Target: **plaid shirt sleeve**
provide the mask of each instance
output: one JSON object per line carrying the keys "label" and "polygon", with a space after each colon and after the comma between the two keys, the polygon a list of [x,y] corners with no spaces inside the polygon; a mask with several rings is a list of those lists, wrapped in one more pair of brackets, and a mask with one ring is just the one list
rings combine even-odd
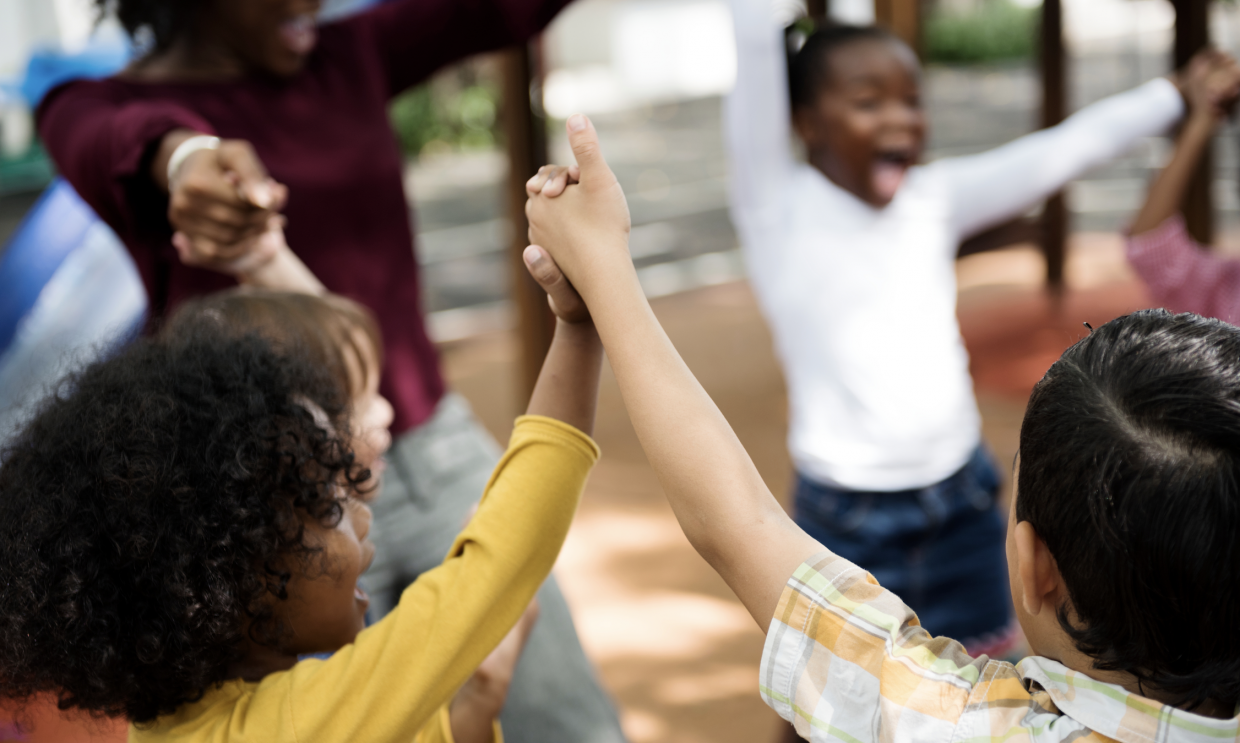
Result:
{"label": "plaid shirt sleeve", "polygon": [[1032,701],[1013,665],[971,657],[954,640],[932,637],[920,627],[916,615],[896,596],[879,585],[871,575],[843,559],[827,552],[802,564],[787,583],[767,635],[760,671],[760,691],[765,702],[795,726],[801,737],[815,741],[907,743],[948,743],[953,740],[988,739],[996,732],[1020,724]]}
{"label": "plaid shirt sleeve", "polygon": [[1153,300],[1171,311],[1190,312],[1220,319],[1233,324],[1240,322],[1240,260],[1212,255],[1188,234],[1182,217],[1178,213],[1154,229],[1135,236],[1128,236],[1126,248],[1129,262],[1145,283]]}

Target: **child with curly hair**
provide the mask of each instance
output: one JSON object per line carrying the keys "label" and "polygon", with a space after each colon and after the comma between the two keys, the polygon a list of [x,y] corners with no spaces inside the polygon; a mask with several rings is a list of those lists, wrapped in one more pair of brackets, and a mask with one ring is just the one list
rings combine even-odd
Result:
{"label": "child with curly hair", "polygon": [[529,186],[530,251],[559,266],[590,307],[640,442],[689,541],[734,591],[767,635],[758,682],[763,699],[806,738],[821,743],[995,741],[1167,743],[1203,743],[1240,738],[1240,650],[1235,628],[1240,621],[1240,411],[1240,329],[1215,320],[1150,309],[1111,321],[1069,348],[1035,387],[1022,425],[1012,505],[1007,515],[1005,549],[1015,612],[1033,653],[1017,665],[970,654],[957,640],[929,634],[910,607],[865,570],[830,550],[786,515],[723,416],[679,356],[643,296],[627,247],[630,220],[623,193],[603,158],[594,128],[580,115],[566,122],[580,172],[546,171]]}
{"label": "child with curly hair", "polygon": [[[561,319],[537,387],[473,520],[458,537],[446,561],[407,588],[396,611],[363,631],[368,599],[356,581],[374,555],[366,496],[374,488],[362,426],[353,423],[345,378],[301,342],[276,342],[228,327],[207,311],[72,378],[5,450],[0,472],[0,695],[19,700],[50,691],[63,707],[129,719],[133,741],[490,740],[494,715],[472,715],[472,724],[459,728],[453,706],[480,708],[465,683],[523,615],[554,562],[597,448],[586,434],[592,426],[602,353],[587,312],[570,297],[553,302]],[[370,361],[344,353],[340,362],[370,369]],[[299,655],[333,651],[326,660],[299,660]],[[564,295],[563,284],[548,286],[554,297]]]}

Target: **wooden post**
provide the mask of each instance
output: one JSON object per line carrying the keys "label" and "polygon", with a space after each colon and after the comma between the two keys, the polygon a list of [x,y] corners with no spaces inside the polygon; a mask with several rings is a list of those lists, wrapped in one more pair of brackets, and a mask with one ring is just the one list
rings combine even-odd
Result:
{"label": "wooden post", "polygon": [[[1213,235],[1212,166],[1211,147],[1207,147],[1201,158],[1187,190],[1182,208],[1188,231],[1195,239],[1204,244],[1211,244]],[[1209,0],[1175,0],[1176,15],[1174,45],[1174,65],[1176,69],[1182,68],[1195,53],[1207,45],[1209,41]]]}
{"label": "wooden post", "polygon": [[531,394],[554,332],[554,318],[549,309],[544,292],[529,275],[522,260],[522,253],[527,244],[528,227],[524,209],[526,200],[525,183],[548,159],[546,124],[541,104],[541,89],[537,41],[502,52],[503,122],[509,165],[507,184],[507,209],[511,231],[509,248],[511,272],[511,300],[517,315],[521,352],[519,376],[519,406],[523,409]]}
{"label": "wooden post", "polygon": [[920,56],[922,47],[921,40],[921,0],[875,0],[875,16],[877,24],[892,32],[907,44]]}
{"label": "wooden post", "polygon": [[[1042,111],[1042,127],[1049,127],[1060,123],[1066,117],[1066,57],[1063,41],[1061,0],[1043,0],[1041,35],[1041,68],[1043,92]],[[1057,291],[1063,287],[1069,217],[1063,193],[1061,192],[1049,198],[1044,207],[1042,219],[1042,241],[1046,264],[1047,287]]]}

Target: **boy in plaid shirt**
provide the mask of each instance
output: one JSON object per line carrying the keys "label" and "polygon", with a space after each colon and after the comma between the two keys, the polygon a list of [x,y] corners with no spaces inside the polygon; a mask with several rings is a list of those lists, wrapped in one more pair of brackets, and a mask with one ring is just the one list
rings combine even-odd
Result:
{"label": "boy in plaid shirt", "polygon": [[1192,743],[1240,738],[1236,709],[1240,696],[1240,539],[1240,343],[1240,329],[1212,320],[1154,309],[1108,322],[1068,350],[1035,388],[1023,423],[1006,547],[1016,614],[1035,654],[1016,665],[968,655],[954,639],[930,637],[905,605],[862,570],[827,551],[791,521],[767,488],[733,431],[673,348],[642,294],[626,248],[629,220],[623,193],[602,157],[593,125],[579,114],[568,120],[569,137],[579,168],[545,168],[529,183],[530,238],[525,260],[546,285],[570,279],[590,308],[643,447],[690,542],[723,577],[767,634],[759,684],[764,700],[812,741],[905,741],[955,743],[989,740],[1075,741],[1081,738]]}

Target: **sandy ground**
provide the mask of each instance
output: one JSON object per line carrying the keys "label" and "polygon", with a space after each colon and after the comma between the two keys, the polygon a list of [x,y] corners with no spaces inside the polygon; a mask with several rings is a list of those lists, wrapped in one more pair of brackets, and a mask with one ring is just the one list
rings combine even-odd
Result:
{"label": "sandy ground", "polygon": [[[640,448],[611,374],[604,375],[596,437],[605,454],[594,474],[556,570],[575,613],[582,640],[617,703],[632,743],[763,743],[777,739],[782,724],[760,701],[755,686],[763,636],[738,602],[683,537]],[[1021,414],[1030,388],[1066,346],[1087,332],[1082,323],[1098,324],[1147,303],[1143,290],[1126,270],[1115,235],[1075,235],[1066,293],[1051,296],[1040,284],[1041,261],[1035,250],[1027,247],[972,257],[959,262],[961,327],[971,354],[985,437],[1002,462],[1010,462],[1016,448]],[[771,340],[746,283],[732,283],[655,300],[655,310],[682,354],[739,434],[772,491],[783,498],[788,490],[792,472],[784,444],[786,395]],[[451,385],[470,399],[488,427],[502,440],[519,408],[512,379],[518,347],[511,333],[494,333],[444,347],[444,367]],[[70,742],[124,739],[119,729],[62,722],[51,710],[36,710],[37,732],[24,740]],[[0,727],[0,740],[18,740],[16,736]]]}

